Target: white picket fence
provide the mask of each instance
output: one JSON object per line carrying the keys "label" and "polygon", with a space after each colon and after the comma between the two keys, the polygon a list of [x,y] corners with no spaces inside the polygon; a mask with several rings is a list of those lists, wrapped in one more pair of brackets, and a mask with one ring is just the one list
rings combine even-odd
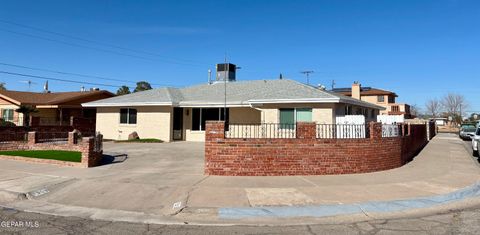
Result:
{"label": "white picket fence", "polygon": [[347,116],[340,117],[336,117],[336,124],[365,124],[365,116],[361,115],[345,115]]}
{"label": "white picket fence", "polygon": [[368,135],[368,131],[366,125],[365,116],[361,115],[345,115],[347,116],[340,117],[336,117],[336,133],[335,131],[336,138],[366,138]]}
{"label": "white picket fence", "polygon": [[395,124],[382,124],[382,137],[397,137],[401,135],[400,130],[400,129],[399,125]]}
{"label": "white picket fence", "polygon": [[377,118],[377,122],[381,122],[383,124],[387,124],[404,123],[405,121],[404,116],[402,115],[378,115]]}

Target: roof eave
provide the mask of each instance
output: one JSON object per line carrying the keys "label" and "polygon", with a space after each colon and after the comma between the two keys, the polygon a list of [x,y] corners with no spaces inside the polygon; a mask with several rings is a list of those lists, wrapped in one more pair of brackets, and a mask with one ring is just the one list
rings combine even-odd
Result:
{"label": "roof eave", "polygon": [[307,98],[303,99],[265,99],[249,100],[248,102],[251,104],[268,104],[287,103],[338,103],[340,102],[340,98]]}
{"label": "roof eave", "polygon": [[171,102],[126,102],[124,103],[84,103],[83,102],[82,107],[123,107],[142,106],[174,106],[175,104]]}
{"label": "roof eave", "polygon": [[386,110],[386,108],[384,107],[373,104],[359,100],[341,99],[341,101],[339,102],[344,103],[351,104],[360,106],[372,108],[382,110]]}

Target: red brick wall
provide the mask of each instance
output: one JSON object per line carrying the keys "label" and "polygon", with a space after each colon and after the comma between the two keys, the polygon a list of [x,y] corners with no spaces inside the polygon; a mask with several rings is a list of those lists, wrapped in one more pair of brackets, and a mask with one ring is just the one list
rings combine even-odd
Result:
{"label": "red brick wall", "polygon": [[381,123],[371,123],[370,130],[370,138],[362,139],[316,139],[315,124],[311,123],[297,123],[297,138],[287,139],[224,139],[224,122],[207,122],[206,129],[205,156],[205,174],[212,175],[255,176],[280,175],[316,175],[362,173],[385,170],[400,167],[411,159],[427,142],[425,125],[414,125],[410,126],[411,136],[382,138]]}
{"label": "red brick wall", "polygon": [[103,151],[98,152],[94,151],[94,137],[84,137],[81,142],[75,143],[77,142],[73,139],[78,137],[74,134],[69,132],[69,139],[66,144],[58,143],[36,143],[36,132],[28,132],[28,141],[24,142],[16,142],[0,143],[0,150],[54,150],[75,151],[82,152],[81,163],[44,159],[38,159],[22,157],[8,156],[1,156],[0,159],[5,159],[20,160],[30,162],[53,164],[65,166],[75,166],[84,168],[93,167],[99,165],[101,161],[103,155]]}

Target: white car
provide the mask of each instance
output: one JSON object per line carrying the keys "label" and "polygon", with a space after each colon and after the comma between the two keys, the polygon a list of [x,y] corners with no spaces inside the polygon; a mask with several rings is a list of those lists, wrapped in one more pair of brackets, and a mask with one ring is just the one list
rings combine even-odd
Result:
{"label": "white car", "polygon": [[479,156],[480,150],[480,125],[478,125],[476,131],[472,137],[471,135],[472,143],[472,151],[474,156]]}

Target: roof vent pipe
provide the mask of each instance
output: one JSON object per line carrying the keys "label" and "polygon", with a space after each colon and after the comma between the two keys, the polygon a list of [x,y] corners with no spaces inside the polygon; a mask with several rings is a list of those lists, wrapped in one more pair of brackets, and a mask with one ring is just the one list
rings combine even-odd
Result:
{"label": "roof vent pipe", "polygon": [[212,83],[211,76],[212,72],[211,69],[208,69],[208,84],[211,84]]}

